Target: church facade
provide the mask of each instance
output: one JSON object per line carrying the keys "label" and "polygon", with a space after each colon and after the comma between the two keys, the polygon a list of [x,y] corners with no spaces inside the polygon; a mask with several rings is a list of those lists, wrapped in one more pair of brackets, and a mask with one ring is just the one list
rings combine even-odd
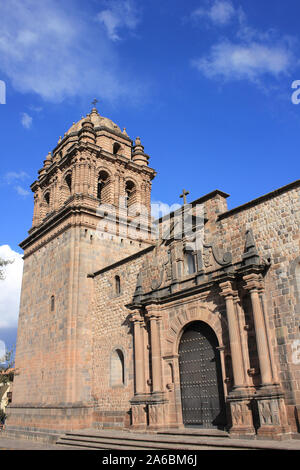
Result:
{"label": "church facade", "polygon": [[26,239],[20,245],[24,250],[24,268],[16,356],[16,370],[12,403],[9,408],[8,429],[62,431],[84,428],[110,428],[157,431],[161,429],[191,427],[226,429],[234,437],[281,438],[300,436],[300,267],[299,238],[300,179],[241,206],[228,210],[226,193],[216,190],[189,204],[185,200],[182,208],[154,222],[151,218],[151,182],[155,175],[139,138],[133,142],[112,120],[102,117],[94,107],[89,114],[73,125],[47,157],[36,181],[31,186],[34,196],[33,224]]}

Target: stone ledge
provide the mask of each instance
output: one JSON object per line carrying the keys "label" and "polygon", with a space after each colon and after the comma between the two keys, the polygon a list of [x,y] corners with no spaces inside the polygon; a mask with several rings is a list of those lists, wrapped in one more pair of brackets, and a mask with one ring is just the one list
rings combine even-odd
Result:
{"label": "stone ledge", "polygon": [[282,194],[289,191],[294,189],[300,186],[300,180],[297,180],[293,182],[280,188],[274,190],[264,195],[254,199],[246,203],[236,207],[218,216],[218,220],[222,220],[238,212],[240,212],[250,208],[254,206],[281,195]]}

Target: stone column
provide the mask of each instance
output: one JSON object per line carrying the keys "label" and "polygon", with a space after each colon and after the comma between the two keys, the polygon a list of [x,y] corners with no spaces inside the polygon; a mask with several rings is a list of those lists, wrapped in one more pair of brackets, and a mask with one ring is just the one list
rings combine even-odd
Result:
{"label": "stone column", "polygon": [[89,186],[89,194],[93,196],[95,199],[97,196],[97,185],[98,181],[96,167],[96,161],[94,160],[92,160],[90,175]]}
{"label": "stone column", "polygon": [[159,326],[159,321],[161,317],[159,313],[156,305],[150,305],[146,307],[147,311],[146,317],[149,319],[150,325],[151,351],[152,377],[152,393],[162,392],[162,376],[161,353],[160,337]]}
{"label": "stone column", "polygon": [[249,374],[250,370],[250,358],[248,344],[248,336],[244,313],[241,307],[241,302],[238,293],[237,291],[233,299],[238,320],[239,330],[241,345],[243,360],[243,365],[245,380],[246,385],[253,394],[254,392],[253,384]]}
{"label": "stone column", "polygon": [[266,313],[267,309],[265,300],[264,291],[265,291],[263,283],[261,283],[259,290],[259,296],[262,312],[263,317],[266,330],[266,334],[268,346],[269,355],[270,361],[271,371],[273,382],[273,383],[278,384],[279,384],[278,372],[277,371],[276,364],[274,358],[271,342],[270,332],[269,331],[266,317]]}
{"label": "stone column", "polygon": [[232,391],[228,396],[228,401],[230,405],[232,424],[230,431],[231,434],[236,435],[253,436],[255,433],[251,408],[250,397],[244,366],[242,345],[238,319],[235,307],[237,292],[233,290],[231,281],[220,283],[221,294],[225,299],[228,324],[230,345],[233,372],[234,386]]}
{"label": "stone column", "polygon": [[246,386],[245,376],[244,372],[242,351],[238,320],[236,315],[234,301],[235,292],[233,291],[231,281],[226,281],[228,282],[221,283],[220,287],[222,290],[221,294],[225,299],[227,316],[229,332],[231,354],[233,371],[234,383],[234,388],[242,388]]}
{"label": "stone column", "polygon": [[74,163],[73,178],[73,182],[74,193],[77,194],[79,193],[79,180],[80,176],[79,171],[79,166],[78,157]]}
{"label": "stone column", "polygon": [[252,274],[244,276],[244,280],[246,283],[245,287],[250,293],[255,329],[256,338],[259,362],[262,382],[262,386],[268,386],[273,384],[273,378],[270,358],[270,354],[265,322],[262,308],[259,296],[260,284],[260,278],[258,274]]}
{"label": "stone column", "polygon": [[143,325],[143,320],[139,312],[140,311],[136,311],[132,313],[131,320],[133,324],[134,332],[134,350],[135,372],[135,394],[145,394],[145,379],[144,356],[143,333],[142,329]]}
{"label": "stone column", "polygon": [[85,160],[83,167],[83,192],[86,194],[88,194],[88,185],[89,171],[88,160]]}
{"label": "stone column", "polygon": [[82,153],[80,157],[79,170],[79,192],[81,195],[84,191],[84,173],[85,165],[84,158],[85,158],[83,154]]}
{"label": "stone column", "polygon": [[39,215],[38,211],[39,197],[37,192],[35,192],[34,197],[34,207],[33,218],[32,225],[33,227],[39,224]]}
{"label": "stone column", "polygon": [[58,170],[54,178],[54,191],[55,197],[54,201],[55,205],[54,206],[54,210],[58,210],[60,206],[59,195],[59,172]]}
{"label": "stone column", "polygon": [[245,288],[250,292],[255,329],[256,338],[261,378],[262,383],[260,389],[256,392],[255,401],[256,402],[260,426],[257,432],[259,436],[266,438],[276,438],[291,431],[288,423],[285,404],[282,391],[278,383],[276,383],[276,375],[272,363],[272,354],[268,332],[267,321],[261,299],[263,288],[261,274],[256,273],[252,273],[244,276],[243,278],[246,284]]}
{"label": "stone column", "polygon": [[158,429],[164,426],[166,415],[166,401],[165,394],[163,390],[162,369],[161,344],[160,335],[160,326],[159,324],[161,316],[159,311],[159,307],[155,304],[146,306],[147,312],[146,316],[150,323],[151,353],[152,377],[151,376],[152,384],[152,389],[151,398],[148,405],[149,415],[149,429]]}
{"label": "stone column", "polygon": [[145,385],[144,348],[143,321],[139,311],[137,310],[131,314],[131,322],[133,323],[134,337],[134,353],[135,375],[135,395],[131,401],[132,421],[132,426],[136,429],[144,429],[147,424],[147,419],[145,399],[145,395],[146,383]]}

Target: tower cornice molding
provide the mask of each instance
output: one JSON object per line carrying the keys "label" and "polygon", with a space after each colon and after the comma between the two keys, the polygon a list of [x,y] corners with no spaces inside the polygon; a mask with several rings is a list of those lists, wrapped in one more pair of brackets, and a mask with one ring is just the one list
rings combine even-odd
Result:
{"label": "tower cornice molding", "polygon": [[[64,231],[66,227],[64,222],[69,218],[76,217],[76,221],[71,221],[67,226],[89,226],[90,229],[96,230],[99,222],[102,218],[97,215],[98,200],[91,196],[87,196],[82,194],[76,194],[67,201],[67,205],[60,209],[61,210],[51,212],[43,221],[40,225],[33,227],[29,230],[29,236],[22,241],[19,245],[23,250],[26,250],[40,240],[42,240],[42,246],[48,242],[47,234],[60,225],[62,225]],[[128,226],[129,217],[122,217],[121,214],[117,214],[117,224],[121,229]],[[143,234],[148,233],[149,227],[145,224],[141,224],[141,233]],[[145,241],[149,242],[149,239],[141,237],[134,240],[138,242]],[[96,223],[90,223],[86,222],[86,216],[89,216],[90,220],[94,219]],[[40,248],[40,243],[38,248],[35,248],[29,252],[31,253]],[[110,221],[110,219],[108,215],[105,220]],[[114,231],[112,235],[119,236]],[[89,200],[92,205],[87,205]],[[54,235],[51,239],[58,235]],[[27,252],[25,256],[29,256]],[[111,221],[116,220],[112,218]]]}
{"label": "tower cornice molding", "polygon": [[[111,163],[113,162],[118,164],[125,169],[127,169],[137,173],[146,175],[152,179],[157,175],[156,171],[151,167],[139,165],[125,157],[121,155],[115,155],[109,152],[105,151],[98,145],[89,143],[74,143],[68,150],[64,157],[58,161],[54,161],[41,178],[33,182],[31,186],[32,192],[36,191],[38,187],[42,187],[48,184],[50,177],[55,174],[58,169],[62,171],[64,167],[76,162],[74,160],[75,156],[88,161],[97,163],[101,159],[105,160]],[[82,152],[89,151],[89,155]]]}

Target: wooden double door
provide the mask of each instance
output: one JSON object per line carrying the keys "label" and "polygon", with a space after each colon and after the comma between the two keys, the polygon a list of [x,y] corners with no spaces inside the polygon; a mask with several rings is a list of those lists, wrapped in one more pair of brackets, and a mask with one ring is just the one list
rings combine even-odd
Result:
{"label": "wooden double door", "polygon": [[226,424],[226,415],[222,374],[220,356],[217,337],[213,331],[206,323],[198,321],[188,325],[183,332],[179,346],[179,365],[181,393],[183,422],[185,426],[190,427],[213,428],[223,429]]}

